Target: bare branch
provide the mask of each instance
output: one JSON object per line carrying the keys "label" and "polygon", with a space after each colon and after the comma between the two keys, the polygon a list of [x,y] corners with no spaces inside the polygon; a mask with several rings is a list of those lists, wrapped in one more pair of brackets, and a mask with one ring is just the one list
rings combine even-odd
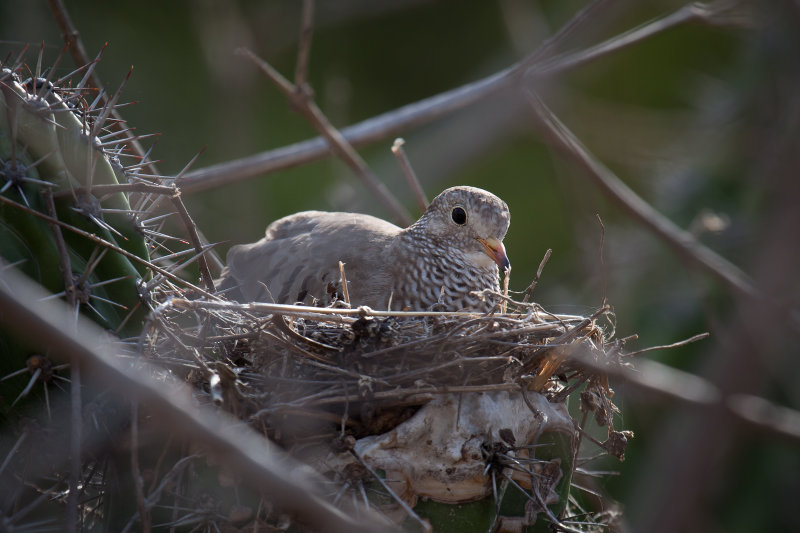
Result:
{"label": "bare branch", "polygon": [[298,50],[295,77],[295,85],[298,87],[304,87],[307,83],[308,66],[313,30],[314,0],[303,0],[303,6],[301,28]]}
{"label": "bare branch", "polygon": [[[597,0],[577,15],[552,37],[543,43],[538,49],[518,63],[487,77],[374,117],[341,130],[342,137],[353,146],[358,147],[393,136],[430,122],[489,97],[504,89],[520,84],[525,74],[537,77],[550,76],[575,68],[653,36],[675,26],[694,20],[716,23],[715,11],[694,3],[692,8],[686,7],[586,50],[568,54],[538,64],[546,56],[586,21],[591,20],[596,7],[603,4],[605,0]],[[201,191],[264,174],[275,172],[321,159],[335,153],[323,137],[319,137],[191,172],[176,182],[186,194]]]}
{"label": "bare branch", "polygon": [[410,225],[413,221],[408,212],[369,168],[366,163],[346,139],[328,120],[312,99],[309,91],[304,87],[295,86],[270,65],[261,59],[248,49],[242,47],[236,51],[251,61],[262,70],[284,94],[291,104],[301,111],[308,121],[324,136],[334,153],[346,163],[372,194],[386,206],[397,220],[404,226]]}
{"label": "bare branch", "polygon": [[563,124],[534,92],[529,91],[529,100],[545,136],[545,140],[584,170],[587,176],[626,213],[643,224],[657,235],[682,257],[700,266],[740,294],[760,299],[762,295],[755,287],[751,279],[736,266],[697,241],[694,236],[679,227],[647,203],[625,184],[609,169],[593,156],[572,132]]}
{"label": "bare branch", "polygon": [[394,142],[391,151],[396,157],[410,187],[414,193],[418,205],[423,213],[427,209],[429,202],[427,197],[416,174],[413,169],[407,156],[403,148],[405,141],[401,138],[397,138]]}
{"label": "bare branch", "polygon": [[62,357],[78,359],[90,375],[106,384],[112,384],[117,392],[129,395],[135,400],[146,401],[151,405],[153,418],[166,427],[179,427],[194,439],[227,458],[227,464],[245,480],[260,490],[279,507],[317,530],[345,533],[354,532],[364,533],[387,530],[387,526],[366,510],[355,520],[323,499],[318,489],[325,481],[298,462],[268,445],[264,437],[242,423],[218,411],[196,405],[179,381],[164,387],[164,382],[153,378],[155,374],[144,359],[138,358],[136,367],[117,356],[110,338],[98,326],[80,317],[76,330],[66,329],[70,314],[63,302],[57,300],[39,301],[48,295],[44,290],[11,268],[0,272],[0,308],[7,312],[0,313],[0,321],[5,327],[23,334],[43,350],[51,349]]}

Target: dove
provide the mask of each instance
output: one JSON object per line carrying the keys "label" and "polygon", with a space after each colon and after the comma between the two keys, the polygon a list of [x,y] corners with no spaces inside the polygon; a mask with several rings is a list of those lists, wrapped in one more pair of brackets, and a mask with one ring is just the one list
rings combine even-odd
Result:
{"label": "dove", "polygon": [[511,269],[503,242],[510,224],[510,214],[507,204],[488,191],[468,186],[447,188],[435,198],[416,222],[405,229],[367,214],[337,212],[305,211],[282,218],[269,225],[263,238],[253,243],[233,246],[228,253],[227,262],[218,285],[228,298],[243,302],[259,301],[288,304],[325,305],[344,298],[339,263],[343,263],[351,305],[383,310],[442,310],[488,311],[493,305],[473,292],[488,289],[499,291],[499,273]]}

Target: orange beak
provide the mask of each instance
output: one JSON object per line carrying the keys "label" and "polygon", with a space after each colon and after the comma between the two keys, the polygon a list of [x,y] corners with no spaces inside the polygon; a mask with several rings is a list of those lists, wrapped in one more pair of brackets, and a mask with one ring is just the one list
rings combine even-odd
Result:
{"label": "orange beak", "polygon": [[502,242],[494,238],[484,239],[478,238],[477,240],[483,245],[486,254],[493,259],[503,273],[507,272],[511,266]]}

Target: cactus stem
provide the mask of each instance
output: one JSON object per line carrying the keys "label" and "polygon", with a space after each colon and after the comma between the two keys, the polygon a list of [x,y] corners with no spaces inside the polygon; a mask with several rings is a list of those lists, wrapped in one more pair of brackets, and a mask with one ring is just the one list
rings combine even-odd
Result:
{"label": "cactus stem", "polygon": [[105,248],[112,250],[121,255],[156,272],[161,274],[178,284],[185,286],[201,295],[217,301],[217,297],[205,290],[189,282],[178,277],[164,269],[155,265],[131,252],[96,235],[75,227],[62,221],[25,206],[4,196],[0,196],[0,203],[6,204],[45,221],[55,224],[85,238]]}

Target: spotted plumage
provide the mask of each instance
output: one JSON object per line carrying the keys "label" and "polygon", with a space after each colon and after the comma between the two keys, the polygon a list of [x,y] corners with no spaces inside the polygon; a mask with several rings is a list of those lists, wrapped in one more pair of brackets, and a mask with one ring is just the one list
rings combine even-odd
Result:
{"label": "spotted plumage", "polygon": [[499,267],[506,268],[509,264],[502,242],[508,229],[510,217],[507,205],[497,197],[482,189],[461,186],[447,189],[435,198],[417,222],[404,229],[377,218],[361,214],[311,211],[294,214],[274,222],[267,228],[265,237],[255,243],[231,247],[220,284],[230,298],[241,301],[264,301],[326,305],[334,298],[342,298],[338,261],[343,261],[352,305],[366,305],[376,309],[425,310],[438,303],[437,309],[456,310],[487,310],[487,304],[469,293],[485,289],[499,290]]}

